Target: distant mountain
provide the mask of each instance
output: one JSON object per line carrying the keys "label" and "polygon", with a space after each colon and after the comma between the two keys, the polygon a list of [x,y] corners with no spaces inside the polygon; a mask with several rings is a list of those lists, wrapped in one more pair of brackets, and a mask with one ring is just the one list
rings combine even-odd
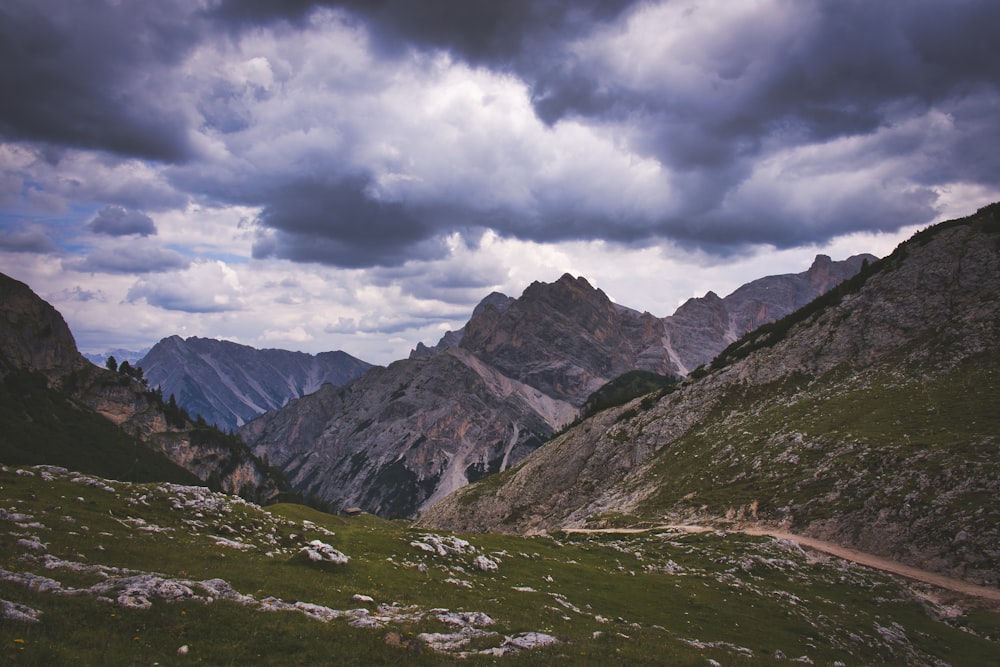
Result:
{"label": "distant mountain", "polygon": [[1000,203],[967,218],[935,225],[900,245],[891,256],[868,265],[859,274],[781,320],[762,325],[723,350],[713,362],[679,386],[669,386],[584,420],[540,447],[516,467],[455,492],[422,513],[420,526],[454,530],[531,532],[569,527],[697,522],[732,527],[748,522],[763,522],[995,587],[1000,577],[1000,437]]}
{"label": "distant mountain", "polygon": [[146,348],[139,350],[132,350],[121,348],[114,348],[101,353],[83,353],[84,357],[97,366],[105,367],[107,360],[113,356],[117,364],[127,360],[132,365],[138,365],[138,362],[149,352],[150,348]]}
{"label": "distant mountain", "polygon": [[690,299],[664,320],[667,336],[666,340],[671,372],[684,376],[696,368],[711,361],[717,354],[744,334],[766,323],[777,320],[804,306],[843,281],[857,274],[864,264],[876,262],[878,258],[869,254],[861,254],[836,262],[826,255],[817,255],[809,270],[801,273],[770,276],[755,280],[742,286],[722,299],[711,291],[703,297]]}
{"label": "distant mountain", "polygon": [[283,470],[295,490],[324,502],[336,509],[353,506],[385,516],[411,516],[454,489],[517,464],[542,442],[575,419],[591,394],[623,374],[638,370],[652,373],[666,381],[678,368],[669,346],[671,331],[677,334],[684,326],[708,332],[700,338],[716,352],[729,344],[728,333],[752,319],[740,318],[741,307],[756,302],[758,318],[790,311],[800,297],[833,283],[819,276],[861,267],[862,260],[837,263],[820,260],[805,274],[777,277],[723,304],[711,322],[695,327],[693,314],[681,324],[614,304],[604,292],[568,274],[553,283],[532,283],[517,300],[494,292],[479,304],[467,324],[459,332],[449,332],[434,348],[420,347],[407,359],[373,371],[343,388],[327,387],[247,424],[240,432],[255,452]]}
{"label": "distant mountain", "polygon": [[17,465],[48,464],[129,481],[170,481],[189,484],[202,482],[226,492],[239,493],[256,500],[276,498],[284,482],[252,455],[243,443],[212,428],[190,421],[181,410],[166,403],[127,365],[118,373],[91,364],[77,350],[74,338],[61,315],[22,283],[0,274],[0,462]]}
{"label": "distant mountain", "polygon": [[234,430],[263,413],[282,407],[290,400],[316,391],[324,384],[342,385],[366,373],[373,366],[342,351],[326,352],[315,355],[278,349],[258,349],[226,341],[194,337],[183,339],[176,335],[160,340],[138,363],[152,386],[161,388],[164,396],[174,395],[178,405],[226,431]]}

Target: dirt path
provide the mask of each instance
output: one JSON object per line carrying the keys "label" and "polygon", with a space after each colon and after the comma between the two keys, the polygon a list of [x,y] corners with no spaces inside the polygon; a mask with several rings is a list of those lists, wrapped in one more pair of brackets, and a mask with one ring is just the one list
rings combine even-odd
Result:
{"label": "dirt path", "polygon": [[[870,554],[841,546],[831,542],[794,534],[768,527],[744,527],[731,532],[739,532],[750,535],[766,536],[793,541],[801,546],[859,564],[877,569],[965,595],[1000,602],[1000,590],[970,583],[943,575],[906,565]],[[646,529],[566,529],[565,532],[591,533],[619,533],[623,534],[647,532],[661,530],[677,530],[696,533],[712,531],[717,528],[697,525],[664,525]]]}

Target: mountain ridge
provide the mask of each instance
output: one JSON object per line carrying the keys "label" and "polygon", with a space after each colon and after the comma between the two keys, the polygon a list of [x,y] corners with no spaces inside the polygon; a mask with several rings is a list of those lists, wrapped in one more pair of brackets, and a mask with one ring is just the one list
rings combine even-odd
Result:
{"label": "mountain ridge", "polygon": [[[613,303],[604,292],[593,287],[585,278],[565,274],[554,283],[533,282],[517,300],[494,292],[479,304],[467,324],[458,332],[447,333],[435,348],[422,348],[382,370],[377,369],[341,388],[324,388],[250,422],[239,431],[257,454],[283,470],[295,490],[335,509],[354,507],[389,516],[410,516],[463,484],[514,465],[542,442],[574,420],[593,392],[625,373],[639,369],[664,377],[671,376],[667,320]],[[795,288],[770,295],[751,294],[741,302],[776,303],[768,314],[791,308],[794,300],[782,297]],[[770,279],[809,293],[812,271]],[[850,264],[825,260],[813,264],[850,272]],[[726,345],[722,333],[701,337],[720,349]],[[725,322],[707,329],[730,331],[729,313],[724,314]],[[767,292],[768,278],[756,284]],[[428,441],[435,443],[436,453],[427,449]],[[424,437],[433,422],[433,437]]]}
{"label": "mountain ridge", "polygon": [[314,392],[327,383],[343,385],[368,371],[372,365],[339,350],[314,354],[277,349],[258,349],[228,341],[195,337],[183,339],[176,335],[162,339],[138,362],[152,386],[158,386],[166,396],[174,395],[178,403],[193,415],[201,415],[208,422],[228,431],[234,430],[263,413],[280,408],[290,400]]}

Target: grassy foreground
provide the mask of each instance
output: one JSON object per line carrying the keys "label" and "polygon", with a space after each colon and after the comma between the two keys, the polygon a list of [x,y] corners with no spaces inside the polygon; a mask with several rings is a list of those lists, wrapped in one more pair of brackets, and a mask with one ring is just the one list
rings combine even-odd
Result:
{"label": "grassy foreground", "polygon": [[[478,664],[683,665],[834,664],[993,665],[1000,652],[1000,617],[986,609],[937,603],[884,575],[838,561],[817,560],[790,543],[733,534],[664,532],[635,535],[561,535],[542,537],[433,535],[369,516],[341,518],[295,505],[257,506],[197,487],[116,482],[49,467],[2,468],[0,475],[0,663],[20,665],[267,665]],[[348,557],[347,563],[310,559],[302,549],[316,539]]]}

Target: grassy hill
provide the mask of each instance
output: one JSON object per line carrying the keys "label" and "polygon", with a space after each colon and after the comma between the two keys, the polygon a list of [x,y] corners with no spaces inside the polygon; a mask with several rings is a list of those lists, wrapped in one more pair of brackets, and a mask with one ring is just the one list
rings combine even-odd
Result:
{"label": "grassy hill", "polygon": [[[725,533],[690,534],[666,531],[635,535],[598,534],[543,537],[440,535],[367,516],[340,518],[296,505],[258,506],[199,487],[113,482],[59,468],[0,468],[0,659],[6,664],[159,665],[446,664],[527,664],[636,665],[785,664],[804,655],[815,664],[918,664],[993,665],[1000,648],[998,616],[973,606],[939,603],[882,574],[863,568],[807,555],[792,543]],[[315,539],[347,556],[347,562],[313,561],[303,550]]]}

